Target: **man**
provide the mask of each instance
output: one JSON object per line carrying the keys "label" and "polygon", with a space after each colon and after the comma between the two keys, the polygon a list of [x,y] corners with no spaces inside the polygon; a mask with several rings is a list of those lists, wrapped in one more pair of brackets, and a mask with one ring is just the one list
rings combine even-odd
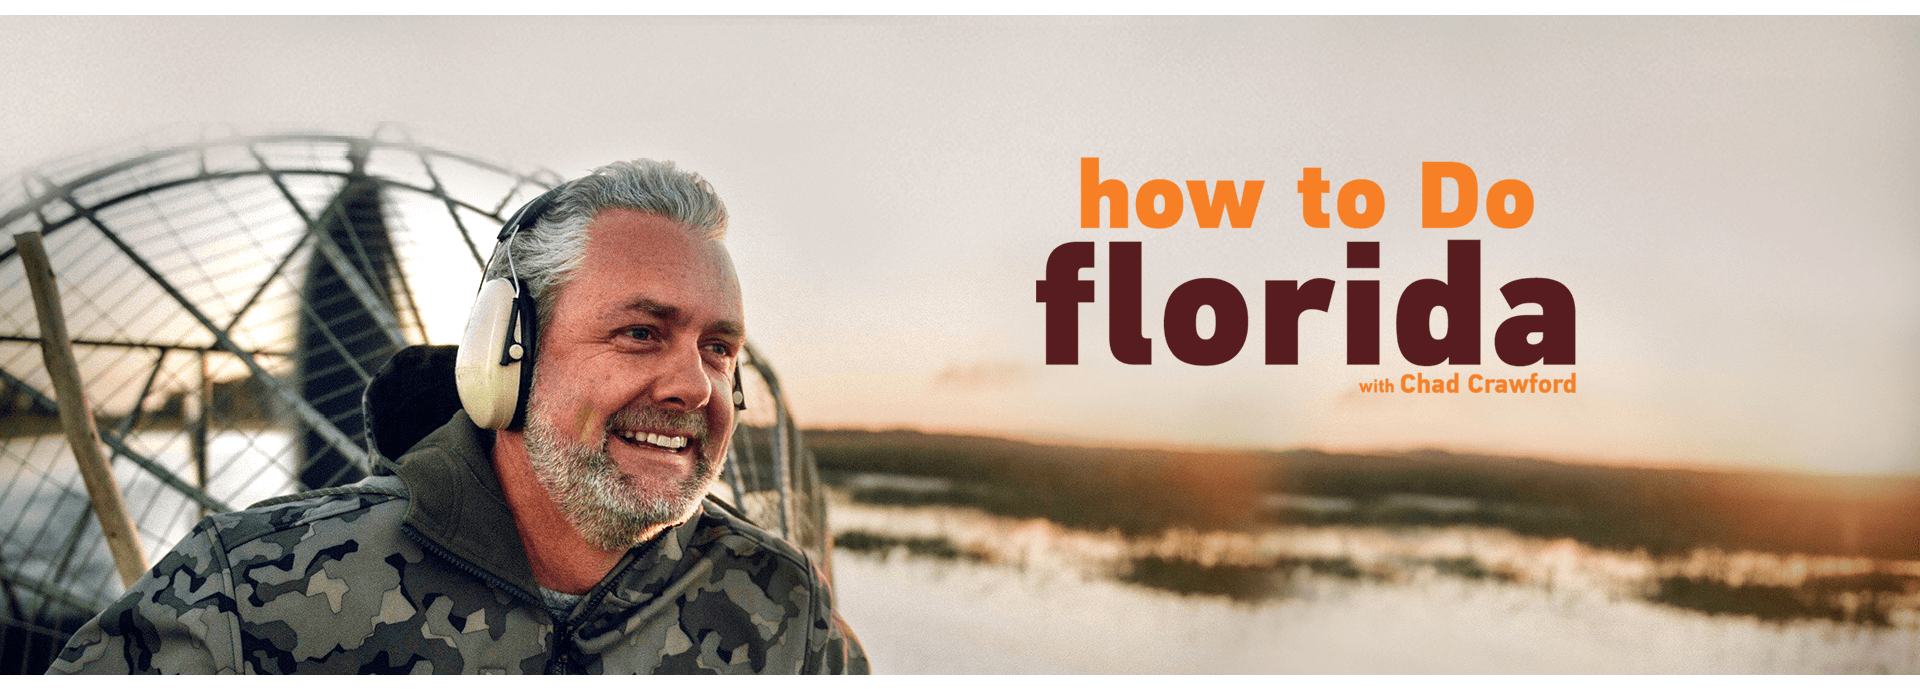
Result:
{"label": "man", "polygon": [[73,635],[51,672],[337,672],[366,673],[865,672],[861,646],[833,610],[828,583],[801,551],[755,527],[704,494],[718,475],[733,428],[735,378],[744,339],[741,296],[723,238],[727,212],[703,179],[667,164],[644,160],[608,165],[538,201],[525,223],[511,222],[487,276],[522,280],[537,304],[531,396],[498,432],[477,427],[455,392],[452,348],[413,347],[398,353],[367,389],[371,443],[398,468],[350,486],[269,500],[245,511],[208,517],[121,599]]}

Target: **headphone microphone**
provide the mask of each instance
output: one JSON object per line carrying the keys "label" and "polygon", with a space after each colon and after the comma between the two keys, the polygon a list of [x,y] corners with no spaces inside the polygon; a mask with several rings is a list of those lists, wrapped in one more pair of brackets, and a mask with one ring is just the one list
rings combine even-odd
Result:
{"label": "headphone microphone", "polygon": [[[530,230],[572,183],[568,182],[550,189],[515,212],[500,229],[494,253],[483,270],[483,278],[457,350],[454,371],[460,401],[477,427],[498,430],[517,430],[523,426],[532,384],[538,333],[538,304],[513,265],[511,242],[522,230]],[[736,363],[731,399],[736,411],[747,409],[739,367]],[[509,277],[486,279],[493,260],[504,254],[508,263]]]}

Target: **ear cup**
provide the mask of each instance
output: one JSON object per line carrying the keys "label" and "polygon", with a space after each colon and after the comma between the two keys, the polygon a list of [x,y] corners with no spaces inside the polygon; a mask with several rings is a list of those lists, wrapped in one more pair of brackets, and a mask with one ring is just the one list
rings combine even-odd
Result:
{"label": "ear cup", "polygon": [[514,285],[508,279],[496,278],[485,282],[476,298],[457,351],[455,366],[456,385],[463,406],[477,426],[490,429],[508,428],[515,421],[522,400],[523,364],[528,354],[523,343],[528,341],[511,332],[524,319],[516,317],[517,306]]}
{"label": "ear cup", "polygon": [[[455,370],[456,384],[463,407],[477,426],[489,429],[518,429],[523,421],[534,369],[537,306],[526,283],[514,272],[513,277],[485,280],[476,298],[456,354]],[[514,213],[500,230],[495,256],[511,249],[508,245],[517,233],[535,225],[572,183],[563,183],[541,194]],[[482,274],[493,266],[490,259]]]}

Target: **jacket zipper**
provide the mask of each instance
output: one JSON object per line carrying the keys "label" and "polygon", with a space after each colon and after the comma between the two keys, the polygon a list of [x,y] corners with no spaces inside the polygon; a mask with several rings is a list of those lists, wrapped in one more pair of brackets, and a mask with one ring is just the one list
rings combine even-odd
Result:
{"label": "jacket zipper", "polygon": [[532,605],[535,609],[546,611],[549,617],[554,620],[553,640],[549,648],[549,660],[544,669],[546,674],[574,674],[569,652],[563,651],[562,646],[571,649],[571,630],[566,619],[557,619],[543,601],[534,597],[520,587],[504,580],[468,562],[428,539],[411,526],[402,524],[402,532],[417,545],[452,565],[459,570]]}
{"label": "jacket zipper", "polygon": [[[574,613],[570,613],[566,618],[556,620],[556,644],[547,669],[547,674],[580,674],[586,667],[574,667],[572,633],[578,628],[573,623]],[[624,572],[638,558],[629,553],[627,557],[617,564],[611,574],[587,593],[587,597],[578,608],[578,615],[584,619],[586,613],[595,609],[611,587],[612,583],[618,580]],[[563,642],[567,650],[564,654],[559,648]]]}
{"label": "jacket zipper", "polygon": [[[566,619],[555,616],[542,600],[536,598],[521,588],[494,575],[466,561],[428,539],[411,526],[402,524],[402,531],[411,541],[462,571],[531,604],[537,609],[545,611],[554,622],[553,641],[549,649],[549,660],[544,670],[546,674],[579,674],[585,667],[576,667],[572,657],[574,646],[571,635],[574,630],[570,614]],[[580,610],[584,612],[594,609],[606,595],[610,583],[618,579],[618,575],[638,560],[638,556],[631,552],[615,568],[616,575],[608,578],[592,590]]]}
{"label": "jacket zipper", "polygon": [[550,658],[545,670],[545,674],[553,675],[580,674],[573,666],[572,657],[573,646],[571,639],[571,630],[565,620],[556,620],[554,631],[554,644],[550,651]]}

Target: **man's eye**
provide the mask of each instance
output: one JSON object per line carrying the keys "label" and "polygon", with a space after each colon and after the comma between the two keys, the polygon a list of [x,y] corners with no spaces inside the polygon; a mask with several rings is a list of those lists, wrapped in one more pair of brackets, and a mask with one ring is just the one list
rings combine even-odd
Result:
{"label": "man's eye", "polygon": [[627,337],[638,340],[650,340],[655,339],[655,334],[653,328],[643,327],[628,328],[622,333]]}
{"label": "man's eye", "polygon": [[707,346],[708,351],[720,356],[731,356],[732,352],[732,348],[728,345],[724,343],[712,343]]}

